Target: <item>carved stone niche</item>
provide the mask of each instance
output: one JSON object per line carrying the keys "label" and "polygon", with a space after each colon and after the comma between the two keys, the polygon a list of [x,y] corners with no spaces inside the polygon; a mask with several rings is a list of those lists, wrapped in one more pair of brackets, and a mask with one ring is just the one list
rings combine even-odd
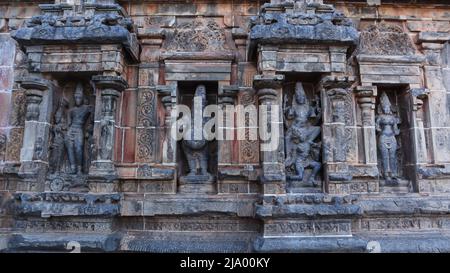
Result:
{"label": "carved stone niche", "polygon": [[95,98],[91,87],[87,82],[79,81],[74,81],[66,84],[63,88],[59,96],[55,96],[55,102],[51,124],[51,133],[49,155],[49,169],[47,177],[46,189],[52,191],[87,191],[88,187],[87,182],[90,164],[97,151],[94,147],[93,133],[94,125],[94,110]]}
{"label": "carved stone niche", "polygon": [[404,87],[378,87],[378,94],[376,102],[375,129],[376,129],[378,166],[380,174],[380,181],[381,191],[400,191],[407,192],[411,190],[412,186],[411,182],[414,178],[414,158],[413,139],[410,134],[411,128],[411,103],[410,96]]}
{"label": "carved stone niche", "polygon": [[322,177],[321,172],[322,166],[321,131],[322,115],[320,94],[316,92],[313,84],[306,82],[293,82],[284,86],[284,96],[283,107],[285,131],[285,153],[286,157],[285,161],[287,186],[289,192],[321,192]]}
{"label": "carved stone niche", "polygon": [[[191,113],[183,113],[183,117],[188,119],[182,123],[180,130],[183,132],[183,138],[178,143],[179,181],[179,192],[184,193],[213,194],[217,192],[217,186],[215,182],[217,177],[217,141],[207,139],[203,133],[203,129],[208,130],[206,126],[214,117],[207,118],[202,116],[206,106],[210,104],[217,104],[217,86],[214,82],[210,83],[196,82],[179,82],[178,85],[180,97],[180,103],[189,107]],[[215,132],[216,128],[212,128],[211,132]]]}

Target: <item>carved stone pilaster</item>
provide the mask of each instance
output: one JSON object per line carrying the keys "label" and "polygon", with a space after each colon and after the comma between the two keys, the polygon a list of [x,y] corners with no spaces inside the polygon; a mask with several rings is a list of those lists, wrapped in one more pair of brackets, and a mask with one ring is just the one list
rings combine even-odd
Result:
{"label": "carved stone pilaster", "polygon": [[25,178],[29,178],[43,187],[43,181],[48,165],[48,144],[52,102],[52,88],[50,82],[43,79],[35,78],[25,78],[17,81],[21,88],[25,90],[26,102],[25,122],[24,133],[22,148],[20,152],[20,159],[21,165],[18,174]]}
{"label": "carved stone pilaster", "polygon": [[92,77],[92,82],[95,87],[96,99],[94,129],[94,147],[90,147],[94,150],[92,154],[96,157],[92,159],[89,175],[94,178],[103,177],[106,181],[111,181],[115,179],[117,175],[113,160],[114,161],[116,112],[118,105],[120,93],[127,87],[127,83],[122,77],[114,76],[99,76],[101,75]]}
{"label": "carved stone pilaster", "polygon": [[234,116],[234,108],[235,100],[236,96],[239,91],[239,87],[234,85],[230,86],[223,86],[219,88],[218,97],[219,124],[218,131],[218,136],[220,136],[218,142],[218,160],[219,164],[229,165],[234,162],[233,157],[232,142],[234,141],[235,131],[235,123],[233,127],[235,117]]}
{"label": "carved stone pilaster", "polygon": [[335,181],[349,181],[353,178],[348,167],[348,151],[351,147],[352,143],[352,129],[347,127],[353,122],[353,112],[350,86],[354,80],[352,77],[324,77],[320,83],[323,93],[325,112],[323,119],[323,159],[326,169],[326,179],[328,182]]}
{"label": "carved stone pilaster", "polygon": [[159,95],[162,96],[161,101],[163,105],[164,109],[164,135],[162,147],[162,163],[165,165],[169,165],[174,166],[176,163],[176,140],[171,134],[172,125],[173,125],[176,119],[176,114],[171,112],[174,108],[176,104],[176,89],[170,86],[160,85],[156,86],[156,90]]}
{"label": "carved stone pilaster", "polygon": [[425,88],[414,88],[409,90],[412,96],[412,107],[411,120],[412,118],[411,127],[413,139],[414,151],[416,167],[414,171],[416,172],[415,178],[417,181],[417,174],[419,170],[423,171],[427,169],[420,166],[428,163],[428,155],[426,141],[425,133],[424,116],[425,114],[423,108],[424,100],[428,99],[429,90]]}
{"label": "carved stone pilaster", "polygon": [[286,193],[284,162],[284,146],[283,139],[284,139],[281,103],[281,98],[280,94],[284,77],[283,75],[266,76],[260,75],[256,75],[254,79],[254,87],[257,92],[259,104],[260,150],[260,156],[262,167],[262,172],[260,180],[264,183],[264,193],[271,194],[282,193]]}
{"label": "carved stone pilaster", "polygon": [[371,164],[376,165],[377,163],[376,137],[375,126],[375,107],[377,92],[377,86],[358,86],[356,89],[356,95],[358,104],[361,109],[361,116],[364,151],[364,160],[365,164]]}

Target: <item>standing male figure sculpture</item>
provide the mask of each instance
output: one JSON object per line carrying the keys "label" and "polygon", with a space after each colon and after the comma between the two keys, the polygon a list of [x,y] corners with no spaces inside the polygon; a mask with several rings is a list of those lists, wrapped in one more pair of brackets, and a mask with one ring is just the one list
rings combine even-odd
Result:
{"label": "standing male figure sculpture", "polygon": [[396,137],[400,132],[398,127],[399,119],[392,112],[390,100],[384,91],[380,99],[380,104],[378,110],[378,115],[376,119],[376,131],[379,132],[378,143],[378,148],[381,155],[381,158],[383,170],[383,176],[386,182],[386,183],[395,185],[398,184],[398,176],[397,157],[396,153],[398,144],[397,143]]}
{"label": "standing male figure sculpture", "polygon": [[[287,157],[285,163],[286,168],[290,168],[293,164],[296,174],[288,177],[291,180],[298,180],[302,181],[304,177],[304,168],[312,168],[312,172],[307,182],[313,186],[317,186],[315,179],[322,165],[318,162],[319,159],[318,152],[314,153],[315,149],[320,148],[320,143],[314,142],[320,134],[320,127],[316,125],[320,121],[321,113],[320,108],[311,106],[307,98],[301,82],[297,82],[295,88],[295,92],[291,106],[285,107],[286,123],[287,130],[285,135],[286,149],[286,153]],[[311,119],[315,120],[314,125],[311,120]]]}
{"label": "standing male figure sculpture", "polygon": [[83,170],[84,152],[84,142],[85,138],[84,131],[85,124],[92,114],[92,110],[91,106],[85,104],[84,101],[83,85],[80,83],[78,83],[74,95],[74,100],[75,104],[73,108],[69,111],[68,118],[68,129],[65,140],[70,167],[70,174],[82,174]]}

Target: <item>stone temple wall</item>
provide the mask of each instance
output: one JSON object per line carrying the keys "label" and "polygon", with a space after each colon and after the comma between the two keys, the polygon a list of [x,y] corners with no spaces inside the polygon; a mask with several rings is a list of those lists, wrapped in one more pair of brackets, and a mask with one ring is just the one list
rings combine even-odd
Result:
{"label": "stone temple wall", "polygon": [[[76,241],[84,251],[183,252],[450,252],[450,4],[445,1],[348,1],[320,0],[172,1],[56,0],[52,1],[0,1],[0,252],[67,251],[68,242]],[[172,127],[182,120],[174,110],[185,104],[194,114],[197,100],[203,107],[217,105],[216,115],[198,119],[202,125],[215,120],[215,139],[179,140],[172,137]],[[240,105],[249,111],[228,113],[225,109]]]}

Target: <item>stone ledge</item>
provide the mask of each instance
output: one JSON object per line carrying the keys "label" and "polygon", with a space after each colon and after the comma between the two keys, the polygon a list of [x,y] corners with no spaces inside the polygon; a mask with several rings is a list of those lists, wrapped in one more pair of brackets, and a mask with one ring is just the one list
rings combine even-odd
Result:
{"label": "stone ledge", "polygon": [[436,214],[440,215],[445,214],[450,214],[450,197],[424,197],[398,196],[392,197],[382,196],[384,197],[369,199],[370,197],[365,197],[368,199],[361,200],[358,203],[364,211],[364,215],[399,215],[397,214],[405,215]]}
{"label": "stone ledge", "polygon": [[338,196],[330,196],[325,194],[295,195],[268,197],[264,199],[265,203],[261,205],[256,205],[256,216],[262,218],[278,218],[301,217],[323,217],[340,215],[341,216],[358,216],[363,214],[363,211],[357,203],[356,197],[351,195],[342,197]]}
{"label": "stone ledge", "polygon": [[244,217],[254,217],[254,205],[256,202],[257,198],[241,197],[237,199],[237,195],[227,196],[214,195],[208,196],[201,195],[197,196],[193,195],[188,195],[184,196],[180,194],[171,196],[167,195],[162,197],[147,194],[143,202],[143,216],[176,215],[190,215],[213,214],[222,214],[239,216]]}
{"label": "stone ledge", "polygon": [[16,215],[38,216],[42,217],[69,216],[114,216],[119,214],[120,210],[120,206],[121,194],[102,194],[82,193],[60,192],[44,192],[42,193],[15,193],[14,196],[15,202],[12,206]]}
{"label": "stone ledge", "polygon": [[290,237],[282,238],[263,238],[261,237],[254,241],[254,250],[257,252],[292,252],[296,253],[303,252],[314,252],[312,253],[321,252],[366,252],[367,241],[358,237],[323,237],[301,238],[294,238]]}
{"label": "stone ledge", "polygon": [[44,251],[53,252],[64,252],[68,253],[72,250],[67,248],[67,244],[70,242],[76,242],[80,244],[80,252],[110,252],[119,250],[121,235],[113,233],[108,235],[100,234],[60,234],[54,233],[46,234],[40,233],[38,234],[12,234],[9,239],[7,244],[8,248],[5,252],[24,252],[35,251],[46,252]]}
{"label": "stone ledge", "polygon": [[168,253],[178,252],[201,253],[207,252],[220,253],[241,253],[252,252],[252,245],[253,241],[256,236],[251,233],[227,233],[213,234],[187,233],[170,234],[170,235],[165,234],[150,236],[143,234],[128,234],[123,237],[121,244],[121,251],[140,252],[154,252],[159,253],[163,252]]}
{"label": "stone ledge", "polygon": [[446,253],[450,252],[450,234],[436,233],[419,233],[415,234],[395,234],[387,235],[383,234],[375,235],[357,235],[359,237],[367,242],[378,242],[380,247],[378,252],[385,253]]}

